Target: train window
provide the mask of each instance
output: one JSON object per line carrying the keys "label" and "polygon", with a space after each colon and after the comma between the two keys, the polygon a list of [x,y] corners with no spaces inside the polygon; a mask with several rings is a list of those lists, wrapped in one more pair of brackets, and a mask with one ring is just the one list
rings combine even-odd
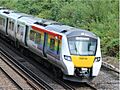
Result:
{"label": "train window", "polygon": [[55,39],[51,38],[50,41],[50,49],[53,50],[54,50],[55,46]]}
{"label": "train window", "polygon": [[83,37],[79,37],[79,39],[75,40],[75,38],[71,37],[72,38],[68,38],[69,49],[72,56],[73,55],[83,55],[84,57],[84,55],[88,56],[86,55],[91,56],[89,55],[94,55],[96,50],[96,46],[97,40],[95,39]]}
{"label": "train window", "polygon": [[5,19],[3,19],[2,24],[4,27],[5,25]]}
{"label": "train window", "polygon": [[18,25],[17,28],[17,33],[19,33],[20,27],[20,25]]}
{"label": "train window", "polygon": [[36,36],[36,32],[32,30],[30,32],[30,40],[34,41]]}
{"label": "train window", "polygon": [[24,30],[24,26],[22,25],[17,25],[17,34],[19,34],[22,38],[23,36]]}
{"label": "train window", "polygon": [[1,30],[3,25],[2,24],[2,18],[0,16],[0,28]]}
{"label": "train window", "polygon": [[24,26],[22,25],[19,26],[20,35],[23,36],[24,30]]}
{"label": "train window", "polygon": [[5,19],[0,17],[0,25],[5,26]]}
{"label": "train window", "polygon": [[4,24],[3,23],[2,20],[4,19],[0,17],[0,25]]}
{"label": "train window", "polygon": [[9,28],[11,31],[11,20],[9,23]]}
{"label": "train window", "polygon": [[41,38],[41,34],[40,33],[36,33],[36,38],[35,43],[40,44]]}
{"label": "train window", "polygon": [[15,22],[9,21],[9,30],[12,30],[13,32],[14,27],[14,23]]}

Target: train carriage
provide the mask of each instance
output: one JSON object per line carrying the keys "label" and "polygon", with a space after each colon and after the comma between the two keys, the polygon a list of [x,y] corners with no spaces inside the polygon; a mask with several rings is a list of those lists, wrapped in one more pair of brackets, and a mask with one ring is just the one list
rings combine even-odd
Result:
{"label": "train carriage", "polygon": [[4,34],[10,38],[14,41],[16,41],[16,36],[17,24],[17,20],[23,16],[29,16],[29,15],[22,13],[17,12],[12,10],[6,9],[4,10],[0,10],[0,18],[3,19],[1,22],[4,22],[2,31],[5,32],[2,34]]}
{"label": "train carriage", "polygon": [[19,45],[22,45],[22,47],[25,47],[38,56],[39,56],[46,59],[45,60],[49,62],[53,65],[58,68],[56,71],[59,69],[63,74],[63,78],[67,80],[73,81],[82,82],[90,80],[94,77],[97,76],[100,70],[101,65],[102,61],[101,55],[100,44],[100,38],[91,32],[73,27],[61,24],[57,22],[50,20],[46,20],[41,18],[37,18],[30,15],[25,14],[16,12],[12,10],[2,9],[0,9],[0,31],[3,35],[7,35],[10,39],[15,41],[16,46],[19,47]]}
{"label": "train carriage", "polygon": [[[46,45],[42,44],[43,47],[42,46],[43,51],[42,51],[49,60],[49,62],[50,62],[60,68],[64,74],[64,79],[74,80],[79,81],[83,81],[80,77],[84,76],[90,79],[95,76],[97,76],[101,66],[101,61],[100,44],[100,39],[92,33],[88,31],[74,28],[75,27],[72,27],[64,25],[56,25],[52,24],[54,25],[48,25],[44,28],[38,27],[40,26],[33,25],[32,28],[37,31],[41,33],[41,37],[45,37],[40,40],[45,41],[43,42],[48,44]],[[35,48],[39,49],[40,48],[39,45]],[[44,46],[46,48],[43,48]],[[75,78],[76,77],[78,78]]]}

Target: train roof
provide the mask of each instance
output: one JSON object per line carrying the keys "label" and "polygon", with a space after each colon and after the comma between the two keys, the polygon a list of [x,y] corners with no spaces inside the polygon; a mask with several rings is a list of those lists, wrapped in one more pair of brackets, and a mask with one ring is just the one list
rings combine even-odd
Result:
{"label": "train roof", "polygon": [[43,18],[38,18],[33,16],[27,17],[25,16],[24,18],[24,16],[20,18],[17,20],[25,23],[32,24],[34,24],[40,26],[46,27],[48,25],[55,24],[59,23],[58,22],[50,20],[42,19]]}
{"label": "train roof", "polygon": [[2,7],[0,7],[0,10],[6,9],[8,8]]}
{"label": "train roof", "polygon": [[6,9],[2,9],[1,11],[0,9],[0,14],[7,17],[14,19],[18,19],[22,17],[34,17],[31,15],[27,15],[29,14],[22,13],[12,10]]}
{"label": "train roof", "polygon": [[36,21],[37,21],[34,17],[34,16],[23,13],[20,13],[12,10],[6,9],[2,10],[4,9],[0,10],[0,14],[3,16],[8,17],[12,19],[15,19],[16,21],[16,19],[21,22],[24,22],[26,24],[32,24]]}
{"label": "train roof", "polygon": [[93,38],[97,38],[96,35],[89,31],[77,28],[65,25],[49,25],[45,27],[46,29],[55,31],[56,32],[63,33],[69,37],[80,36],[84,36],[82,35],[86,36],[89,36]]}
{"label": "train roof", "polygon": [[84,36],[87,35],[85,36],[90,36],[94,38],[96,37],[96,35],[86,30],[84,30],[73,27],[61,24],[61,23],[55,21],[49,20],[44,19],[35,17],[31,15],[26,14],[17,12],[13,10],[6,9],[2,9],[2,7],[0,7],[1,8],[0,10],[0,14],[7,17],[17,20],[19,21],[17,22],[20,22],[30,25],[32,24],[38,26],[36,27],[41,27],[41,26],[45,28],[43,29],[45,29],[59,33],[63,33],[67,35],[68,37],[73,36],[80,36],[84,34]]}
{"label": "train roof", "polygon": [[93,33],[89,31],[81,29],[74,28],[73,30],[66,33],[67,37],[82,36],[86,36],[91,37],[97,39],[97,36]]}
{"label": "train roof", "polygon": [[[97,36],[91,32],[89,31],[77,28],[65,25],[55,25],[57,24],[53,25],[55,24],[51,25],[53,24],[47,26],[43,29],[53,32],[60,33],[60,35],[63,34],[67,36],[68,37],[81,36],[87,36],[97,39]],[[39,25],[34,25],[36,24],[32,25],[37,27],[40,28],[42,27]]]}
{"label": "train roof", "polygon": [[65,25],[49,25],[45,27],[46,29],[53,30],[57,32],[62,33],[69,31],[73,29],[73,27]]}
{"label": "train roof", "polygon": [[30,16],[26,17],[28,16],[24,16],[20,18],[19,17],[18,22],[20,22],[31,25],[32,24],[34,24],[38,19],[32,16]]}
{"label": "train roof", "polygon": [[45,27],[49,25],[60,25],[60,23],[52,20],[48,20],[40,18],[39,19],[39,20],[33,24],[44,26]]}

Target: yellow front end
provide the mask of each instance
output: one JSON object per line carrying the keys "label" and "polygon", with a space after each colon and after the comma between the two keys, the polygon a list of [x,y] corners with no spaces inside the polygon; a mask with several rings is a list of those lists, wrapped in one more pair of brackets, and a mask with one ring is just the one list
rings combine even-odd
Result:
{"label": "yellow front end", "polygon": [[79,67],[84,68],[82,67],[88,68],[92,67],[95,57],[96,56],[81,56],[71,55],[72,61],[75,67]]}

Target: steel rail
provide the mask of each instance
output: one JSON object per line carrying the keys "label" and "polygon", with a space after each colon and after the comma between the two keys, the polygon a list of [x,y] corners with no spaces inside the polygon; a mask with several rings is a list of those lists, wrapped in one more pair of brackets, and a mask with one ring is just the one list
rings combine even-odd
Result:
{"label": "steel rail", "polygon": [[12,81],[18,88],[22,90],[22,87],[17,83],[16,82],[16,81],[9,76],[5,70],[0,67],[0,70]]}
{"label": "steel rail", "polygon": [[[48,74],[43,70],[40,69],[41,71],[49,77],[53,79],[54,81],[62,86],[67,90],[75,90],[75,88],[74,88],[69,85],[68,85],[61,80],[54,78],[49,74]],[[95,90],[98,90],[96,88],[92,86],[87,83],[88,86]],[[33,57],[33,59],[34,59],[34,58]]]}
{"label": "steel rail", "polygon": [[55,79],[56,82],[62,86],[67,90],[74,90],[76,89],[68,85],[62,81],[58,80],[60,79]]}
{"label": "steel rail", "polygon": [[90,82],[86,82],[86,85],[92,89],[94,90],[98,90],[97,89],[95,86],[91,85],[91,83]]}
{"label": "steel rail", "polygon": [[[75,89],[65,83],[59,80],[59,79],[54,79],[53,77],[52,79],[54,79],[54,81],[66,89],[66,90],[76,90]],[[44,70],[41,70],[42,72],[49,77],[49,75],[44,72],[43,72]],[[23,67],[23,69],[27,69]],[[34,74],[33,76],[35,76]],[[51,90],[50,88],[49,90]],[[31,72],[28,72],[31,73]],[[6,44],[6,43],[5,43]],[[8,47],[9,47],[9,46]],[[1,48],[0,48],[1,49]],[[6,53],[7,53],[7,52]],[[19,64],[19,63],[18,63]],[[29,70],[28,70],[29,71]],[[33,73],[32,74],[33,74]],[[50,77],[51,78],[51,77]],[[37,79],[37,78],[36,79]]]}
{"label": "steel rail", "polygon": [[[76,89],[72,87],[61,80],[54,77],[53,76],[53,75],[48,72],[50,71],[43,70],[43,67],[36,67],[40,69],[39,70],[45,74],[45,75],[49,77],[57,83],[63,87],[67,90],[74,90]],[[33,59],[35,58],[30,57]]]}
{"label": "steel rail", "polygon": [[[41,86],[44,90],[53,90],[53,88],[51,87],[43,80],[37,76],[32,72],[24,66],[18,62],[17,60],[4,50],[2,48],[0,48],[0,53],[1,53],[1,55],[2,55],[9,60],[10,63],[11,63],[15,66],[21,71],[26,74],[26,76],[28,76],[31,80],[28,80],[28,79],[25,80],[28,82],[28,84],[29,84],[36,89],[35,90],[38,90],[39,88],[36,88],[37,86],[35,86],[35,84],[32,83],[32,81],[35,82],[38,86]],[[6,63],[13,69],[15,70],[15,68],[14,68],[7,62]],[[20,74],[20,72],[17,71],[16,69],[16,72],[18,72],[20,75],[23,76],[24,78],[26,77]],[[1,59],[2,57],[0,57]],[[31,80],[33,80],[31,81]]]}

